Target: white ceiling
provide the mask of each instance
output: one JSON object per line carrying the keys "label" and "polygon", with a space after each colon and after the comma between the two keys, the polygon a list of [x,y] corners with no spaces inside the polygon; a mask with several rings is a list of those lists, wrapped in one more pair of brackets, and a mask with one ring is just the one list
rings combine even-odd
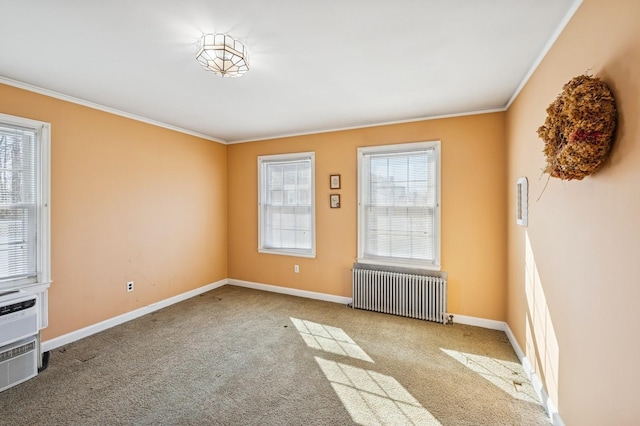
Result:
{"label": "white ceiling", "polygon": [[[233,142],[504,108],[581,0],[194,0],[0,0],[0,82],[31,86],[48,91],[224,142]],[[226,32],[245,43],[250,53],[250,71],[240,78],[222,78],[203,70],[195,59],[195,42],[202,33]]]}

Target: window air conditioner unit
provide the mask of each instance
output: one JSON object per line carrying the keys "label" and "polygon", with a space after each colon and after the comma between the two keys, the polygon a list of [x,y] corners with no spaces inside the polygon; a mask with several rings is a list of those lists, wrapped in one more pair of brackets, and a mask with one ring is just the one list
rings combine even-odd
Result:
{"label": "window air conditioner unit", "polygon": [[0,392],[38,375],[38,300],[36,295],[26,295],[20,292],[12,292],[8,294],[0,294]]}

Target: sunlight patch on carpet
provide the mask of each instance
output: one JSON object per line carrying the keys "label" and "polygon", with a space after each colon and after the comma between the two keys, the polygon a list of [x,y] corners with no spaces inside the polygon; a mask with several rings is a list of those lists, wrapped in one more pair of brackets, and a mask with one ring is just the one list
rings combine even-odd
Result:
{"label": "sunlight patch on carpet", "polygon": [[343,404],[355,422],[362,425],[431,425],[438,426],[442,424],[427,410],[394,378],[377,372],[315,357],[317,362]]}
{"label": "sunlight patch on carpet", "polygon": [[341,328],[329,326],[305,320],[290,317],[290,319],[307,345],[312,348],[335,354],[342,355],[373,363],[374,362],[361,347],[354,342]]}
{"label": "sunlight patch on carpet", "polygon": [[485,356],[466,353],[440,348],[443,352],[455,359],[468,368],[513,397],[525,401],[537,404],[541,404],[533,387],[527,378],[521,365],[517,363],[493,358]]}

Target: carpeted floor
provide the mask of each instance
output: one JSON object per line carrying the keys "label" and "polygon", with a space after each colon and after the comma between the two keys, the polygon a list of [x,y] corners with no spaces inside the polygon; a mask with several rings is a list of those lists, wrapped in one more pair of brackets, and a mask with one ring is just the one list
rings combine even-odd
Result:
{"label": "carpeted floor", "polygon": [[52,351],[48,368],[34,379],[0,393],[0,425],[370,425],[546,425],[550,423],[503,332],[461,325],[444,325],[347,308],[342,305],[230,286],[226,286]]}

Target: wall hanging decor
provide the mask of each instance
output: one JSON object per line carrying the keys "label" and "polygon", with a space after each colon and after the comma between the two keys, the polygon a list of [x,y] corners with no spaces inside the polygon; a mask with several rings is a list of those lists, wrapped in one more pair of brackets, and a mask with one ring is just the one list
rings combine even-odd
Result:
{"label": "wall hanging decor", "polygon": [[545,144],[543,151],[546,157],[546,166],[543,172],[563,180],[581,180],[597,171],[606,159],[610,151],[616,124],[616,114],[615,101],[611,92],[605,83],[598,78],[586,75],[581,75],[574,78],[564,85],[563,90],[553,103],[548,106],[546,122],[536,131]]}
{"label": "wall hanging decor", "polygon": [[334,175],[330,175],[330,189],[341,189],[341,176],[340,174],[336,174]]}
{"label": "wall hanging decor", "polygon": [[330,194],[330,207],[333,208],[340,208],[340,194]]}
{"label": "wall hanging decor", "polygon": [[528,180],[525,176],[518,179],[516,186],[516,221],[518,225],[524,226],[528,226]]}

